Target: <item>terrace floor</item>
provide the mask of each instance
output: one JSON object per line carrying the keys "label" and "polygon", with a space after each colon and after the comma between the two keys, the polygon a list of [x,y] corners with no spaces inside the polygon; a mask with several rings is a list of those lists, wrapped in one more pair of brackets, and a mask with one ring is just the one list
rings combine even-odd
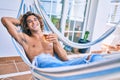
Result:
{"label": "terrace floor", "polygon": [[0,80],[33,80],[32,76],[30,72],[29,68],[22,60],[19,56],[14,56],[16,57],[0,57]]}

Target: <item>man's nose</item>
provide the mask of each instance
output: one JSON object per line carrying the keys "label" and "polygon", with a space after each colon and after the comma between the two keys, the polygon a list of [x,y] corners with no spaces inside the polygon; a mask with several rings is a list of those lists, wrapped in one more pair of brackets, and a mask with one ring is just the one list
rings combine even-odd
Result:
{"label": "man's nose", "polygon": [[32,21],[33,24],[35,24],[35,21]]}

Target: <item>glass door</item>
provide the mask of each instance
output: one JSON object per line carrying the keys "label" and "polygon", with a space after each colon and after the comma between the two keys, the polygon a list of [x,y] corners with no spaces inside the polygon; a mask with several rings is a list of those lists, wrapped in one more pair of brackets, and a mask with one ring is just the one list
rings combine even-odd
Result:
{"label": "glass door", "polygon": [[64,31],[65,36],[69,38],[70,40],[74,42],[78,42],[79,38],[81,38],[83,34],[82,35],[84,28],[84,24],[85,18],[86,14],[85,16],[86,12],[87,4],[87,0],[71,0],[69,3],[69,11],[67,17],[65,29],[65,33]]}

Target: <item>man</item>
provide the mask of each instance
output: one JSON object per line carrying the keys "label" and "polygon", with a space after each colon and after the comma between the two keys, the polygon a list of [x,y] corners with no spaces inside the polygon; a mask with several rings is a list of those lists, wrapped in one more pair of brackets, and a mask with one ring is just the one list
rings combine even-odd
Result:
{"label": "man", "polygon": [[[39,15],[36,14],[31,12],[26,12],[28,13],[24,14],[20,20],[10,17],[2,17],[1,22],[2,20],[3,25],[5,26],[12,37],[14,37],[17,42],[21,45],[22,45],[26,53],[26,54],[32,63],[33,59],[34,60],[36,61],[36,65],[39,67],[51,67],[64,66],[80,64],[86,63],[85,60],[89,60],[89,58],[90,56],[84,58],[80,58],[72,61],[68,60],[66,51],[63,49],[58,40],[57,35],[52,33],[50,34],[46,37],[44,37],[43,31],[44,25],[42,19]],[[16,26],[17,26],[20,25],[23,31],[19,31]],[[59,59],[53,56],[57,55]]]}

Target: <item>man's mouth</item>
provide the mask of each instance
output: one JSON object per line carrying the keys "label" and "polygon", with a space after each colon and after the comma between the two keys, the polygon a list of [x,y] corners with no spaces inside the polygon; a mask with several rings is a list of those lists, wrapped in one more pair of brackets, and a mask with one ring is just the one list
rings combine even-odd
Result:
{"label": "man's mouth", "polygon": [[38,25],[33,25],[33,28],[36,28],[37,26]]}

